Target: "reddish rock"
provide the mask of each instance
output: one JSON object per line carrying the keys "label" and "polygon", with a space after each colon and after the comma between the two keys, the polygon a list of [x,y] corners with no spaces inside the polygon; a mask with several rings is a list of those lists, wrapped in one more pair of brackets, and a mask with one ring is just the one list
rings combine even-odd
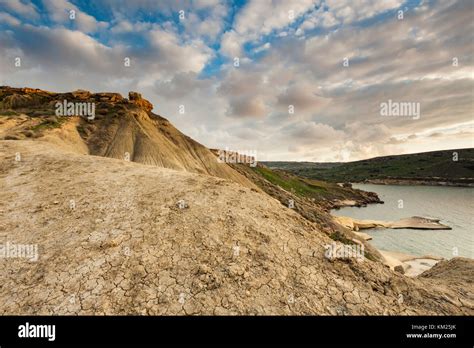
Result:
{"label": "reddish rock", "polygon": [[130,93],[129,91],[129,98],[130,102],[139,106],[146,110],[148,112],[150,112],[153,108],[153,104],[151,103],[147,100],[142,98],[141,94],[136,92],[131,91]]}

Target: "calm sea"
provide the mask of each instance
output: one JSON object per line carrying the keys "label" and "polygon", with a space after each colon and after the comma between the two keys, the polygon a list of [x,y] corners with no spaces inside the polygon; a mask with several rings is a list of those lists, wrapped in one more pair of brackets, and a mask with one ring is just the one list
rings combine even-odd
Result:
{"label": "calm sea", "polygon": [[353,187],[368,191],[376,192],[386,204],[374,204],[363,208],[349,207],[331,211],[334,215],[345,216],[361,219],[368,219],[388,221],[393,221],[403,218],[414,216],[420,216],[440,219],[442,223],[450,226],[453,230],[429,230],[393,229],[370,229],[362,231],[374,237],[370,242],[379,249],[402,252],[415,255],[424,255],[428,254],[450,258],[457,256],[474,258],[474,188],[447,187],[435,186],[404,186],[386,185],[354,184]]}

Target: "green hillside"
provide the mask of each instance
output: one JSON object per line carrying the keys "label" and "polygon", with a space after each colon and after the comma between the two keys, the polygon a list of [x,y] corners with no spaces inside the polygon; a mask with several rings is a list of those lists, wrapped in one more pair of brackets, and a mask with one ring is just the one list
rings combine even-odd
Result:
{"label": "green hillside", "polygon": [[474,149],[470,149],[462,149],[438,151],[414,154],[378,157],[366,160],[340,163],[294,162],[262,162],[269,167],[287,171],[304,177],[335,182],[358,182],[377,179],[402,179],[444,181],[453,182],[474,182]]}

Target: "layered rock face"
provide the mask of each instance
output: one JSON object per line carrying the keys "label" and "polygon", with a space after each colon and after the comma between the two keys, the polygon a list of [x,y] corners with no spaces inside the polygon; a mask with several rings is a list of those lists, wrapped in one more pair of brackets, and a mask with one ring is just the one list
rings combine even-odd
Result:
{"label": "layered rock face", "polygon": [[[35,89],[0,87],[0,109],[17,116],[7,121],[16,124],[3,127],[3,133],[0,129],[0,137],[11,139],[42,138],[66,146],[70,149],[87,149],[88,154],[129,160],[136,162],[168,168],[212,175],[237,182],[247,187],[257,188],[252,183],[225,163],[221,163],[210,150],[180,132],[166,119],[151,112],[154,106],[137,92],[129,92],[129,100],[116,93],[92,93],[82,90],[66,93],[54,93]],[[94,103],[95,111],[93,122],[83,117],[55,117],[55,103],[64,101],[75,103]],[[66,128],[68,134],[63,134]]]}
{"label": "layered rock face", "polygon": [[54,109],[54,105],[56,102],[66,100],[72,102],[78,101],[85,102],[113,102],[111,103],[121,102],[125,104],[129,102],[128,100],[123,98],[119,93],[93,93],[83,90],[78,90],[66,93],[58,93],[46,91],[38,89],[26,88],[14,88],[6,86],[0,86],[0,109],[9,110],[19,110],[31,108],[36,108],[40,107]]}

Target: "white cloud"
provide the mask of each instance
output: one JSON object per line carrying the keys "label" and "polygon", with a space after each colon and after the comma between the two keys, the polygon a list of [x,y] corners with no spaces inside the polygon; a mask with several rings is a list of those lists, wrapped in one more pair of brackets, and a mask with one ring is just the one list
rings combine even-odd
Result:
{"label": "white cloud", "polygon": [[25,1],[15,0],[2,0],[0,3],[0,8],[2,7],[9,11],[27,18],[31,19],[35,19],[39,16],[38,11],[35,5],[29,0]]}
{"label": "white cloud", "polygon": [[230,116],[248,117],[255,118],[261,118],[266,116],[268,112],[263,98],[256,96],[238,96],[231,99],[229,103],[230,108],[228,109],[227,114]]}
{"label": "white cloud", "polygon": [[207,61],[212,57],[213,53],[202,41],[198,40],[186,43],[180,43],[179,37],[175,33],[160,29],[155,29],[149,32],[149,40],[152,48],[156,56],[157,63],[164,71],[169,70],[167,75],[172,75],[178,72],[200,72],[204,67]]}
{"label": "white cloud", "polygon": [[345,133],[339,130],[336,130],[332,127],[330,125],[318,123],[313,121],[309,121],[305,122],[294,123],[289,126],[282,129],[283,134],[287,134],[292,139],[298,139],[298,144],[303,145],[316,145],[331,146],[341,141],[345,137]]}
{"label": "white cloud", "polygon": [[276,30],[280,30],[288,26],[298,18],[315,6],[319,1],[307,0],[301,0],[294,2],[283,0],[250,0],[238,14],[234,21],[233,30],[228,32],[223,36],[221,44],[221,52],[229,57],[241,56],[241,46],[246,42],[252,41],[269,34]]}
{"label": "white cloud", "polygon": [[193,4],[197,10],[203,10],[205,15],[199,15],[195,12],[189,12],[181,22],[185,29],[187,35],[193,38],[199,37],[204,38],[213,42],[217,39],[218,35],[224,30],[224,20],[228,13],[228,7],[226,4],[216,0],[207,0],[205,1],[195,2]]}
{"label": "white cloud", "polygon": [[0,23],[5,23],[12,26],[16,26],[20,24],[21,22],[16,18],[7,13],[1,12],[0,13]]}
{"label": "white cloud", "polygon": [[[91,33],[103,28],[107,28],[107,23],[98,21],[92,16],[80,10],[78,7],[66,0],[44,0],[43,3],[47,10],[50,18],[57,23],[64,24],[71,23],[77,26],[78,29],[87,33]],[[71,11],[74,11],[74,19],[70,18]]]}
{"label": "white cloud", "polygon": [[404,2],[404,0],[386,0],[382,1],[376,0],[325,0],[326,5],[329,7],[329,11],[333,13],[338,19],[345,23],[366,19],[388,10],[399,8]]}
{"label": "white cloud", "polygon": [[305,21],[301,25],[299,29],[303,30],[310,30],[317,27],[329,28],[340,24],[341,22],[336,18],[332,12],[328,11],[322,6],[315,11],[307,15]]}
{"label": "white cloud", "polygon": [[235,21],[235,31],[239,34],[245,36],[250,40],[254,39],[261,35],[269,35],[273,30],[286,27],[296,19],[315,6],[319,1],[307,0],[301,0],[294,2],[282,0],[252,0],[242,10],[237,17]]}
{"label": "white cloud", "polygon": [[223,34],[221,41],[221,53],[227,56],[232,57],[242,57],[242,47],[243,41],[242,37],[238,35],[235,31],[231,30]]}

